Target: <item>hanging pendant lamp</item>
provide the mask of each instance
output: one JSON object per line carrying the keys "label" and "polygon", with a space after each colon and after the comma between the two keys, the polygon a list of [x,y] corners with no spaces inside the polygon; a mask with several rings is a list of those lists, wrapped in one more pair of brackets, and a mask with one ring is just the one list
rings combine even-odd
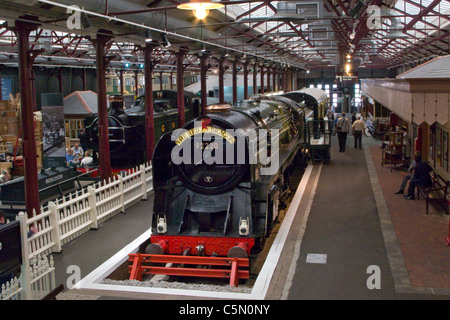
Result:
{"label": "hanging pendant lamp", "polygon": [[208,14],[210,9],[217,9],[223,7],[224,5],[220,3],[214,2],[212,2],[208,0],[190,0],[189,2],[185,3],[183,3],[177,6],[178,9],[189,10],[195,11],[194,12],[194,14],[196,18],[201,20],[205,18]]}

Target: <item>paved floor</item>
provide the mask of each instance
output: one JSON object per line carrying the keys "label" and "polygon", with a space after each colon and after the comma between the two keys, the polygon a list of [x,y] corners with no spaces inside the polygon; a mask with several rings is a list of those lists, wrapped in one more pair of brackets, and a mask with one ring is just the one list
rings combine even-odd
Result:
{"label": "paved floor", "polygon": [[[309,299],[450,299],[449,266],[450,249],[444,242],[448,228],[448,216],[438,211],[425,215],[423,201],[408,201],[394,194],[401,180],[401,173],[381,166],[379,142],[367,137],[363,138],[364,150],[353,150],[353,137],[349,136],[346,153],[338,153],[337,139],[333,136],[332,159],[328,165],[318,165],[307,188],[308,195],[298,209],[303,213],[291,230],[289,251],[282,260],[284,265],[280,267],[282,276],[276,275],[278,283],[267,298],[292,300]],[[69,275],[65,272],[70,265],[79,265],[83,277],[150,227],[151,198],[127,210],[126,214],[117,216],[101,225],[99,230],[91,231],[63,247],[63,253],[54,256],[57,273],[57,283],[65,283]],[[66,297],[74,299],[102,299],[102,293],[84,294],[79,295],[71,290]],[[326,261],[314,261],[319,263],[309,263],[310,254],[326,255]],[[381,289],[369,289],[368,285],[379,284]],[[289,287],[284,284],[290,280]]]}
{"label": "paved floor", "polygon": [[[411,203],[398,195],[392,196],[398,189],[402,173],[381,167],[381,151],[379,142],[368,138],[364,139],[365,146],[363,151],[352,148],[353,137],[348,137],[346,153],[339,153],[335,143],[332,149],[332,160],[328,166],[323,166],[303,239],[293,282],[287,299],[450,299],[450,284],[446,281],[428,282],[428,287],[424,284],[425,279],[448,279],[449,273],[450,252],[444,241],[445,235],[434,233],[434,237],[440,239],[427,248],[428,253],[415,251],[413,247],[422,246],[424,240],[432,235],[422,231],[420,224],[427,218],[423,205],[420,201]],[[395,224],[391,222],[389,209],[397,210],[400,206],[403,211],[416,212],[417,219],[412,230],[408,222],[394,220]],[[308,254],[326,254],[326,264],[306,262]],[[380,280],[380,289],[368,289],[367,281],[370,285],[375,274],[373,270],[379,270]],[[437,219],[441,227],[448,223],[448,218],[441,215]],[[428,263],[423,259],[436,253],[433,262]],[[419,275],[413,271],[417,269],[423,272]],[[417,281],[409,281],[414,276],[418,277]],[[436,268],[424,269],[431,264]],[[397,241],[397,232],[402,242]],[[402,259],[406,255],[407,265]],[[421,231],[415,232],[414,227]],[[400,213],[394,212],[394,217]],[[406,242],[411,248],[407,249]]]}

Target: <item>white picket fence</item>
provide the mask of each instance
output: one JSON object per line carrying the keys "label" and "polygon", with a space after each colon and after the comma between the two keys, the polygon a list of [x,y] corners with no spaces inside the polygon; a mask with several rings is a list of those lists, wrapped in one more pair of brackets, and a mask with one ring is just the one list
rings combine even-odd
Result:
{"label": "white picket fence", "polygon": [[[9,286],[0,290],[0,300],[13,299],[40,299],[52,291],[55,287],[53,260],[51,256],[47,258],[53,252],[61,253],[63,245],[92,229],[98,229],[99,224],[114,216],[118,213],[123,212],[137,202],[142,200],[146,200],[148,195],[153,191],[152,166],[148,163],[139,166],[122,175],[118,175],[110,179],[101,181],[78,191],[49,203],[46,207],[42,207],[39,216],[34,212],[30,219],[23,211],[16,217],[21,221],[23,261],[21,279],[17,280],[12,279]],[[28,237],[30,229],[34,234]],[[33,264],[36,259],[37,263]]]}

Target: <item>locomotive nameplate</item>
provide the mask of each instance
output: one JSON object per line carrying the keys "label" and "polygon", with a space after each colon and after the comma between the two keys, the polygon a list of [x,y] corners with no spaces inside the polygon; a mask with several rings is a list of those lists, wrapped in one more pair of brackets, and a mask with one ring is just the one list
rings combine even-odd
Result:
{"label": "locomotive nameplate", "polygon": [[221,137],[225,139],[230,143],[233,144],[236,142],[236,138],[227,132],[221,129],[209,126],[205,128],[200,127],[196,127],[192,129],[186,131],[178,137],[175,141],[176,144],[179,145],[183,143],[186,140],[197,134],[208,133],[210,133]]}

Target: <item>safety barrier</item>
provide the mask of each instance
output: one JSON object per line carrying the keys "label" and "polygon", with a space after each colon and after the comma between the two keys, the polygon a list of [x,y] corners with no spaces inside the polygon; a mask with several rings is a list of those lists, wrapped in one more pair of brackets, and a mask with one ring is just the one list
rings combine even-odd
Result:
{"label": "safety barrier", "polygon": [[[114,177],[94,184],[48,203],[46,207],[41,207],[40,214],[33,213],[31,217],[22,212],[16,217],[21,221],[23,256],[23,267],[20,281],[16,282],[12,279],[10,283],[10,288],[5,290],[5,295],[16,297],[23,297],[24,285],[26,299],[39,299],[52,291],[55,286],[53,281],[42,282],[45,274],[50,273],[53,266],[49,267],[49,271],[42,271],[43,262],[37,264],[42,267],[38,273],[40,276],[38,280],[31,272],[30,267],[25,267],[32,265],[33,259],[44,259],[53,252],[62,252],[62,246],[67,243],[92,229],[97,229],[101,223],[126,210],[140,200],[146,200],[148,195],[153,191],[152,168],[151,163],[146,163]],[[13,287],[22,282],[22,290],[17,293],[11,294]],[[32,284],[38,288],[31,288]]]}

